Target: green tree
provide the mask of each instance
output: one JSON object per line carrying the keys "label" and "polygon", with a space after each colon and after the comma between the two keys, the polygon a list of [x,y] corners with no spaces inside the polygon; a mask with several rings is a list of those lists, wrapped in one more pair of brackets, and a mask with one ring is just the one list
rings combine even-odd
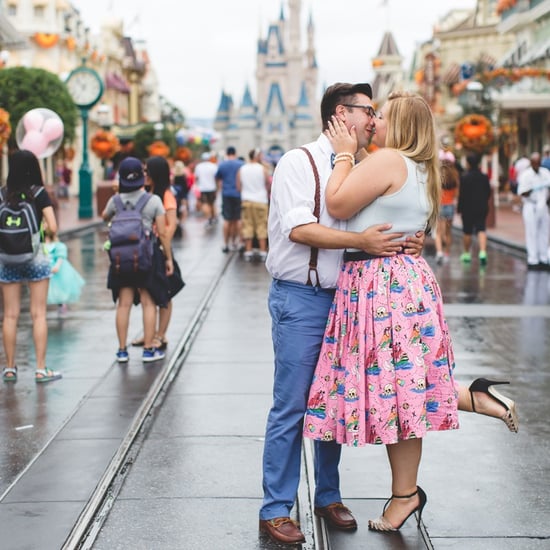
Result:
{"label": "green tree", "polygon": [[137,158],[146,159],[149,155],[147,148],[151,144],[158,139],[164,142],[170,149],[171,155],[173,155],[176,147],[175,137],[171,131],[165,127],[162,130],[159,137],[156,131],[153,124],[146,124],[135,133],[134,140],[134,153]]}
{"label": "green tree", "polygon": [[65,85],[56,74],[42,69],[34,68],[15,67],[0,70],[0,107],[6,110],[10,115],[10,122],[12,126],[12,132],[9,142],[10,149],[16,148],[15,131],[19,121],[27,111],[37,108],[46,108],[55,112],[62,119],[64,126],[64,142],[71,143],[74,139],[76,126],[80,115]]}

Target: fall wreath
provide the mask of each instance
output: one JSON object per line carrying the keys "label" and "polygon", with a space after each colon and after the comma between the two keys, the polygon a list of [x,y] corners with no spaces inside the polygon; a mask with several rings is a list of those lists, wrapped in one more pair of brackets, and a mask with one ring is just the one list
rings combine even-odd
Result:
{"label": "fall wreath", "polygon": [[474,151],[480,153],[485,153],[493,145],[494,135],[492,124],[488,118],[479,114],[470,114],[460,119],[455,128],[455,141],[461,144],[464,149]]}
{"label": "fall wreath", "polygon": [[104,130],[98,130],[91,139],[91,150],[101,159],[106,159],[110,158],[119,150],[120,146],[118,138],[111,132]]}

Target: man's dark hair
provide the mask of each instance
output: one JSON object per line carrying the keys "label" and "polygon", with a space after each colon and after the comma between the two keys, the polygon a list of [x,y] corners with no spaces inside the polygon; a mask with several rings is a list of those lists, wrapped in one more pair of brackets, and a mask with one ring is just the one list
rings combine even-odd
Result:
{"label": "man's dark hair", "polygon": [[478,168],[480,163],[480,156],[476,153],[470,153],[469,155],[468,153],[466,160],[467,160],[467,164],[472,168]]}
{"label": "man's dark hair", "polygon": [[228,148],[227,146],[226,154],[229,155],[236,155],[236,151],[235,147],[231,146],[229,146]]}
{"label": "man's dark hair", "polygon": [[372,100],[372,87],[367,83],[359,83],[355,84],[347,83],[335,83],[326,89],[321,102],[321,121],[322,119],[323,130],[327,128],[327,124],[331,117],[335,112],[336,106],[345,103],[349,103],[353,101],[353,96],[359,93],[367,95]]}

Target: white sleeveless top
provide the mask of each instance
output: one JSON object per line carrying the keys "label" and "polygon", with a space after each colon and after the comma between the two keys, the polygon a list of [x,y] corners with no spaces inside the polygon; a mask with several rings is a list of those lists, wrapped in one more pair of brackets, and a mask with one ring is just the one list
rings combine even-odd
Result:
{"label": "white sleeveless top", "polygon": [[407,166],[407,179],[399,190],[392,194],[380,196],[353,217],[347,221],[347,229],[351,231],[360,232],[372,225],[386,223],[392,223],[391,232],[400,232],[406,235],[413,235],[418,231],[425,230],[430,211],[430,205],[427,190],[427,173],[423,163],[417,163],[405,156],[401,155]]}

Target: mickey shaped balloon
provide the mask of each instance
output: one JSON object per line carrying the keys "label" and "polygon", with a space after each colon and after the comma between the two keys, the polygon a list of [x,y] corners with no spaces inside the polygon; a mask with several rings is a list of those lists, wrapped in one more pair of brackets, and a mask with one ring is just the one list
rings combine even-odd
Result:
{"label": "mickey shaped balloon", "polygon": [[16,142],[20,149],[28,150],[35,154],[38,158],[45,158],[51,156],[59,147],[63,141],[64,127],[62,120],[54,111],[46,108],[38,108],[28,111],[20,120],[16,129]]}

